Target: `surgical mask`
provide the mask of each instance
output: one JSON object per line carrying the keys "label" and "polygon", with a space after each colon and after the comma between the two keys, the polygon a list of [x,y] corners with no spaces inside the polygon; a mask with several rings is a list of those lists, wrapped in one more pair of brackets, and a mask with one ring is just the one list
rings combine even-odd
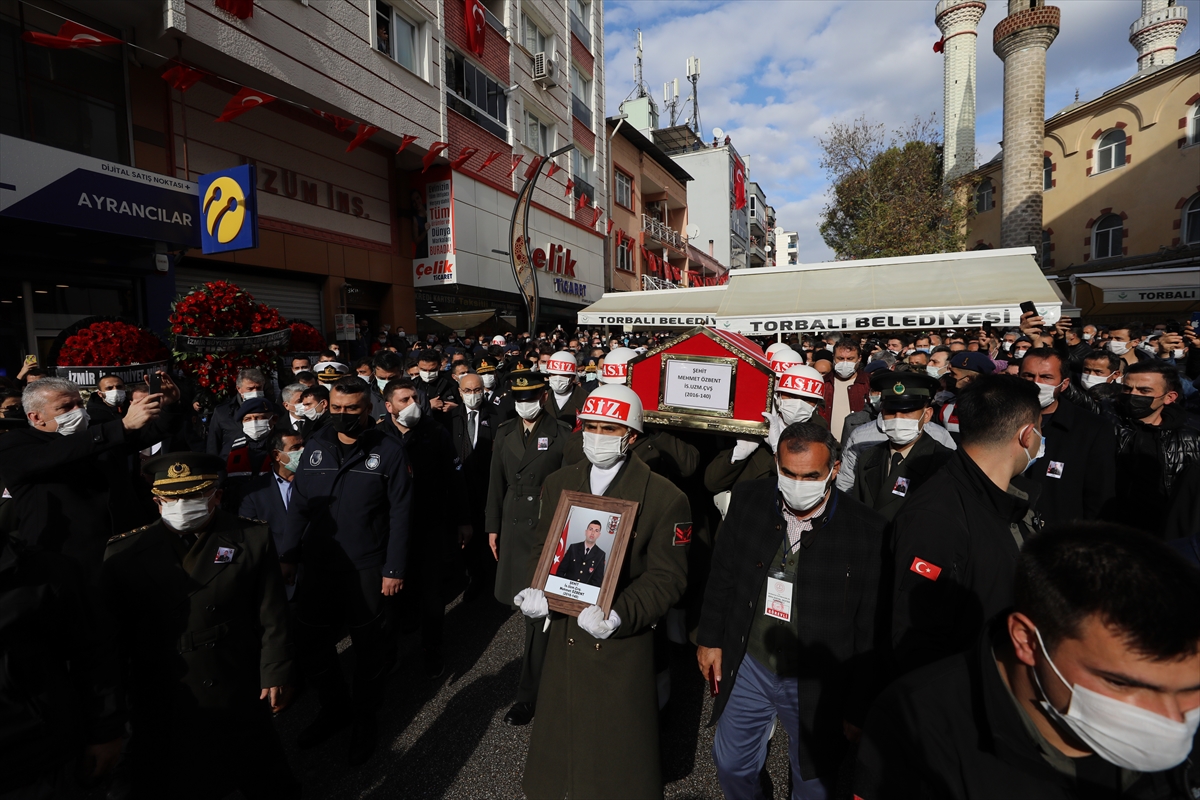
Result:
{"label": "surgical mask", "polygon": [[358,378],[369,385],[372,380],[372,376],[369,374],[357,374]]}
{"label": "surgical mask", "polygon": [[865,400],[865,406],[868,411],[875,412],[879,410],[881,402],[881,395],[877,394],[869,394]]}
{"label": "surgical mask", "polygon": [[834,370],[837,375],[843,379],[847,379],[854,375],[857,367],[857,362],[839,362],[834,365]]}
{"label": "surgical mask", "polygon": [[477,393],[473,394],[464,394],[462,395],[464,403],[469,410],[476,410],[482,405],[484,397],[482,393]]}
{"label": "surgical mask", "polygon": [[1184,358],[1186,354],[1186,349],[1173,349],[1172,352],[1172,356],[1174,360],[1178,361]]}
{"label": "surgical mask", "polygon": [[897,417],[889,420],[881,419],[879,424],[882,431],[890,442],[897,447],[903,447],[917,439],[921,431],[920,420]]}
{"label": "surgical mask", "polygon": [[793,480],[781,474],[778,477],[778,487],[788,507],[794,511],[803,512],[809,511],[817,505],[823,497],[828,488],[829,480],[819,481]]}
{"label": "surgical mask", "polygon": [[481,380],[485,389],[492,389],[495,384],[495,378],[494,374],[485,374],[481,376]]}
{"label": "surgical mask", "polygon": [[87,427],[89,420],[89,415],[85,408],[81,406],[54,417],[58,427],[56,431],[62,435],[69,435]]}
{"label": "surgical mask", "polygon": [[1034,679],[1043,698],[1039,704],[1051,718],[1071,731],[1106,762],[1125,769],[1146,773],[1168,770],[1183,762],[1191,751],[1193,739],[1200,724],[1200,707],[1184,713],[1184,721],[1178,722],[1161,715],[1066,681],[1049,656],[1039,630],[1035,628],[1035,633],[1046,661],[1060,681],[1072,692],[1066,713],[1061,712],[1050,703],[1036,670],[1033,670]]}
{"label": "surgical mask", "polygon": [[1132,419],[1142,419],[1149,416],[1154,412],[1153,405],[1153,397],[1129,393],[1121,395],[1120,402],[1123,409]]}
{"label": "surgical mask", "polygon": [[264,392],[260,390],[252,390],[244,393],[239,393],[243,402],[248,401],[253,399],[264,398],[265,396]]}
{"label": "surgical mask", "polygon": [[1085,341],[1089,341],[1093,339],[1093,334],[1089,333],[1083,333],[1081,338]]}
{"label": "surgical mask", "polygon": [[1115,340],[1110,340],[1107,344],[1109,351],[1118,356],[1123,355],[1129,350],[1129,343]]}
{"label": "surgical mask", "polygon": [[585,455],[590,463],[601,469],[608,469],[618,463],[625,454],[628,442],[628,434],[619,437],[583,431],[583,447]]}
{"label": "surgical mask", "polygon": [[1038,390],[1040,407],[1044,409],[1054,403],[1056,399],[1055,393],[1058,385],[1049,385],[1038,382],[1035,384]]}
{"label": "surgical mask", "polygon": [[593,372],[586,372],[583,378],[585,382],[592,382],[597,381],[598,377],[597,373]]}
{"label": "surgical mask", "polygon": [[296,405],[295,410],[297,415],[303,418],[311,420],[315,420],[318,415],[315,405]]}
{"label": "surgical mask", "polygon": [[380,392],[383,392],[390,379],[376,378],[375,382]]}
{"label": "surgical mask", "polygon": [[437,378],[437,371],[419,370],[419,377],[427,383],[432,383]]}
{"label": "surgical mask", "polygon": [[213,513],[210,507],[210,497],[200,497],[196,498],[181,498],[172,502],[163,502],[161,513],[162,520],[170,528],[178,532],[187,532],[199,529],[206,523]]}
{"label": "surgical mask", "polygon": [[1089,389],[1107,382],[1110,376],[1099,376],[1087,374],[1081,375],[1081,381],[1084,387]]}
{"label": "surgical mask", "polygon": [[243,430],[247,437],[256,441],[269,432],[271,428],[271,420],[245,420],[242,424]]}
{"label": "surgical mask", "polygon": [[363,415],[356,413],[338,413],[330,415],[332,424],[336,432],[355,438],[359,434],[366,424],[366,419]]}
{"label": "surgical mask", "polygon": [[386,336],[382,336],[377,338],[377,341],[382,344],[386,344],[387,340]]}
{"label": "surgical mask", "polygon": [[776,405],[779,415],[786,426],[799,422],[806,422],[813,416],[815,405],[799,398],[778,395]]}
{"label": "surgical mask", "polygon": [[557,394],[564,394],[570,389],[571,379],[569,376],[562,376],[556,375],[548,378],[548,383],[551,389]]}
{"label": "surgical mask", "polygon": [[303,451],[301,450],[296,450],[286,454],[287,456],[287,461],[283,464],[283,468],[293,473],[297,471],[298,467]]}
{"label": "surgical mask", "polygon": [[945,368],[940,368],[933,365],[927,365],[925,368],[927,375],[936,379],[940,379],[945,372]]}
{"label": "surgical mask", "polygon": [[111,389],[103,392],[103,398],[105,403],[111,406],[118,406],[125,402],[126,396],[126,391],[122,389]]}
{"label": "surgical mask", "polygon": [[1042,458],[1045,454],[1045,437],[1039,433],[1040,441],[1039,448],[1035,457],[1029,457],[1027,450],[1026,453],[1028,461],[1024,468],[1021,470],[1021,474],[1025,474],[1033,463]]}
{"label": "surgical mask", "polygon": [[537,401],[529,401],[525,402],[515,402],[514,405],[516,412],[523,420],[532,421],[537,417],[541,410],[541,404]]}
{"label": "surgical mask", "polygon": [[395,414],[395,419],[398,424],[406,428],[413,428],[418,424],[421,418],[422,414],[420,405],[415,402],[411,402]]}

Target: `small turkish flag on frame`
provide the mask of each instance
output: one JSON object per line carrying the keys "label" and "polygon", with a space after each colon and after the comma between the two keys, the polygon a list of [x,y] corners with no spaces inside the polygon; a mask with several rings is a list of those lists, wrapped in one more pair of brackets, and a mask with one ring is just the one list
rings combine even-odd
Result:
{"label": "small turkish flag on frame", "polygon": [[929,579],[936,581],[942,570],[943,569],[919,557],[915,557],[910,567],[910,571]]}

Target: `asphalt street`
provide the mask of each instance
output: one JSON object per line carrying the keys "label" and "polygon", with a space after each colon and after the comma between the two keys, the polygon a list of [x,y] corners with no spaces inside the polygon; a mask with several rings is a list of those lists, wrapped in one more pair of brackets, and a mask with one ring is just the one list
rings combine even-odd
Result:
{"label": "asphalt street", "polygon": [[[304,787],[304,797],[337,800],[356,798],[445,798],[455,800],[522,798],[521,781],[531,726],[516,728],[505,725],[502,720],[513,699],[520,668],[523,627],[520,617],[489,598],[468,603],[458,600],[446,609],[445,654],[446,671],[434,681],[423,677],[419,633],[406,634],[400,641],[400,665],[388,682],[380,716],[380,739],[374,758],[364,766],[350,769],[345,762],[350,733],[346,730],[319,747],[301,753],[293,746],[297,733],[314,718],[317,708],[315,693],[306,693],[276,720],[292,764]],[[694,647],[672,645],[672,696],[660,719],[666,797],[682,799],[721,798],[711,755],[712,729],[705,727],[711,708],[706,685],[695,666]],[[786,734],[779,728],[770,748],[767,766],[777,799],[788,796]],[[342,660],[348,676],[353,650],[343,642]]]}

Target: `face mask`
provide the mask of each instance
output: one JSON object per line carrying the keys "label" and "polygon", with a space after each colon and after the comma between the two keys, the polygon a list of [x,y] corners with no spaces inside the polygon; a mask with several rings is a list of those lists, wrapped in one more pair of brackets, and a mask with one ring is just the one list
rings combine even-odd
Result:
{"label": "face mask", "polygon": [[881,430],[892,444],[899,447],[905,446],[912,442],[920,435],[921,427],[919,420],[898,417],[890,420],[880,419],[880,426]]}
{"label": "face mask", "polygon": [[1182,349],[1174,349],[1172,352],[1172,356],[1174,360],[1178,361],[1183,359],[1186,354],[1186,350]]}
{"label": "face mask", "polygon": [[375,382],[380,392],[384,391],[384,390],[390,379],[376,378]]}
{"label": "face mask", "polygon": [[598,375],[594,372],[590,372],[584,374],[584,382],[592,382],[598,380]]}
{"label": "face mask", "polygon": [[1056,398],[1055,393],[1058,385],[1049,385],[1038,382],[1036,384],[1039,395],[1039,402],[1042,409],[1046,408],[1055,402]]}
{"label": "face mask", "polygon": [[1182,763],[1191,750],[1193,738],[1200,724],[1200,707],[1187,712],[1182,723],[1080,686],[1068,684],[1049,656],[1039,631],[1034,629],[1047,663],[1061,682],[1071,690],[1071,698],[1065,715],[1049,702],[1036,670],[1033,670],[1034,679],[1043,698],[1039,703],[1050,717],[1076,735],[1104,760],[1119,767],[1140,772],[1161,772]]}
{"label": "face mask", "polygon": [[87,427],[89,420],[89,416],[85,408],[81,406],[64,413],[55,417],[57,425],[57,432],[63,435],[69,435]]}
{"label": "face mask", "polygon": [[295,414],[302,418],[311,420],[315,419],[317,415],[315,409],[315,407],[306,405],[295,405]]}
{"label": "face mask", "polygon": [[114,407],[123,404],[126,398],[126,391],[121,389],[111,389],[103,392],[103,399],[106,404]]}
{"label": "face mask", "polygon": [[247,437],[253,440],[258,440],[272,429],[270,420],[247,420],[242,423],[243,430]]}
{"label": "face mask", "polygon": [[777,396],[777,409],[783,422],[788,425],[798,422],[805,422],[810,419],[815,409],[815,405],[801,399],[781,395]]}
{"label": "face mask", "polygon": [[585,455],[591,464],[599,468],[604,469],[610,468],[619,462],[625,453],[628,441],[628,435],[618,437],[583,431],[583,447]]}
{"label": "face mask", "polygon": [[1021,470],[1021,474],[1025,474],[1033,463],[1042,458],[1045,453],[1045,437],[1039,433],[1040,441],[1039,448],[1035,457],[1029,457],[1027,450],[1026,455],[1028,460],[1026,466]]}
{"label": "face mask", "polygon": [[847,379],[854,375],[857,367],[857,362],[839,362],[834,365],[834,370],[837,375],[843,379]]}
{"label": "face mask", "polygon": [[788,507],[794,511],[803,512],[809,511],[819,503],[827,490],[829,481],[816,481],[794,480],[779,474],[778,479],[778,487]]}
{"label": "face mask", "polygon": [[875,412],[879,410],[881,402],[881,395],[876,395],[872,394],[867,397],[865,401],[865,406],[868,411]]}
{"label": "face mask", "polygon": [[355,439],[364,426],[366,418],[362,415],[357,413],[339,413],[330,415],[332,424],[336,432],[343,434]]}
{"label": "face mask", "polygon": [[186,532],[196,530],[202,527],[212,515],[212,511],[209,506],[211,498],[201,497],[197,498],[183,498],[170,502],[164,502],[162,506],[161,515],[163,522],[172,529],[178,532]]}
{"label": "face mask", "polygon": [[388,338],[384,337],[378,337],[377,341],[382,344],[386,344]]}
{"label": "face mask", "polygon": [[286,454],[287,456],[287,461],[283,464],[283,468],[293,473],[297,471],[300,459],[302,455],[303,450],[297,450]]}
{"label": "face mask", "polygon": [[1120,399],[1121,406],[1128,416],[1134,419],[1142,419],[1149,416],[1154,412],[1153,405],[1154,398],[1147,396],[1131,394],[1123,394]]}
{"label": "face mask", "polygon": [[931,365],[925,367],[927,375],[936,379],[941,378],[945,371],[945,368],[941,368]]}
{"label": "face mask", "polygon": [[549,387],[557,394],[566,394],[570,387],[571,379],[569,376],[551,376],[548,380]]}
{"label": "face mask", "polygon": [[471,410],[476,410],[483,404],[483,393],[478,393],[476,394],[463,394],[462,397],[467,408]]}
{"label": "face mask", "polygon": [[532,421],[537,417],[541,410],[540,402],[536,401],[530,401],[526,402],[514,402],[516,412],[523,420]]}
{"label": "face mask", "polygon": [[372,378],[370,374],[362,375],[364,374],[357,374],[358,378],[369,385],[371,384]]}
{"label": "face mask", "polygon": [[1089,389],[1107,382],[1109,376],[1099,376],[1087,374],[1081,375],[1081,381],[1084,387]]}
{"label": "face mask", "polygon": [[1092,340],[1093,336],[1093,334],[1089,333],[1085,333],[1081,336],[1084,341],[1088,341]]}
{"label": "face mask", "polygon": [[254,390],[239,394],[243,401],[248,401],[253,399],[264,398],[265,396],[264,392],[260,390]]}
{"label": "face mask", "polygon": [[436,371],[419,370],[419,377],[427,383],[433,383],[437,376]]}
{"label": "face mask", "polygon": [[1110,340],[1107,344],[1109,351],[1118,356],[1123,355],[1129,350],[1129,343],[1115,340]]}
{"label": "face mask", "polygon": [[419,422],[421,418],[421,408],[416,402],[412,402],[395,414],[395,419],[398,424],[406,428],[410,429],[416,426]]}
{"label": "face mask", "polygon": [[493,388],[495,384],[495,376],[492,374],[481,375],[481,378],[484,388],[489,390]]}

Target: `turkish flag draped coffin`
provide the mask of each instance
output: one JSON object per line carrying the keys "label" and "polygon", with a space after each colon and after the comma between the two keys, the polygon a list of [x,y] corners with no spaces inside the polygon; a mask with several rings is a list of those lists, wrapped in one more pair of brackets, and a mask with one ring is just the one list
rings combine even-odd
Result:
{"label": "turkish flag draped coffin", "polygon": [[627,382],[642,401],[645,421],[676,428],[709,430],[716,433],[765,435],[768,427],[762,413],[770,411],[776,378],[759,345],[742,335],[707,327],[697,327],[662,343],[629,362]]}

